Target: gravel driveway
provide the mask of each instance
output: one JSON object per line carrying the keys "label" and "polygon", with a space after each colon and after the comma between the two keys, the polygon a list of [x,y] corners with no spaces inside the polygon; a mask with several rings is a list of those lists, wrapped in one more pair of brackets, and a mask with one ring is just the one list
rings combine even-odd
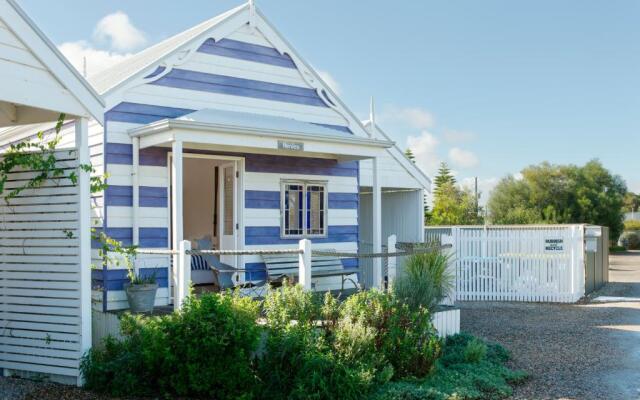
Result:
{"label": "gravel driveway", "polygon": [[516,389],[513,399],[640,399],[640,253],[628,253],[623,255],[612,256],[610,262],[610,283],[596,295],[627,297],[615,302],[598,303],[591,301],[576,305],[468,302],[462,304],[461,324],[464,330],[500,343],[513,352],[512,366],[528,371],[532,379]]}

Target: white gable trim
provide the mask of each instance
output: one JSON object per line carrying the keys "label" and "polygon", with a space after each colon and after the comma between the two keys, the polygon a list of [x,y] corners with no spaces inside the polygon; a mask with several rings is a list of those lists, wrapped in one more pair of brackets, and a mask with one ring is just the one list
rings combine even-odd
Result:
{"label": "white gable trim", "polygon": [[[124,92],[132,88],[156,80],[169,73],[175,67],[177,67],[189,60],[199,47],[208,39],[213,37],[217,41],[229,35],[246,23],[248,19],[248,10],[246,6],[234,10],[227,16],[216,23],[210,28],[178,45],[163,54],[148,61],[143,68],[132,72],[130,76],[105,91],[102,95],[105,100],[107,110],[110,109],[123,101]],[[158,66],[165,67],[163,72],[148,79],[143,78],[154,72]],[[127,63],[126,59],[123,63]]]}
{"label": "white gable trim", "polygon": [[[394,141],[392,147],[387,149],[387,152],[418,182],[427,193],[431,193],[431,189],[432,183],[431,178],[426,175],[417,165],[407,158],[404,153]],[[375,127],[375,132],[383,137],[386,141],[391,141],[390,137],[377,125]],[[371,121],[363,121],[363,125],[365,129],[371,126]]]}
{"label": "white gable trim", "polygon": [[[251,19],[250,6],[246,5],[236,9],[207,29],[160,56],[145,63],[145,67],[135,72],[118,84],[103,93],[108,110],[124,101],[125,92],[130,89],[158,79],[167,74],[174,68],[186,62],[195,54],[197,49],[209,38],[213,38],[218,41],[228,36],[248,23]],[[346,124],[357,137],[368,137],[365,129],[361,122],[321,78],[317,72],[305,61],[265,17],[260,11],[256,9],[255,20],[251,26],[262,34],[269,43],[281,54],[288,54],[293,60],[301,77],[306,83],[317,91],[320,97],[325,98],[320,92],[324,91],[335,104],[326,104],[344,119]],[[166,67],[163,72],[148,79],[143,78],[154,72],[158,66]]]}
{"label": "white gable trim", "polygon": [[[258,8],[257,13],[259,17],[257,23],[257,29],[273,44],[276,49],[282,53],[286,52],[294,61],[303,79],[312,87],[317,91],[324,90],[330,98],[336,105],[327,104],[333,109],[345,118],[349,127],[356,136],[368,137],[366,130],[359,119],[355,115],[342,101],[329,86],[325,83],[317,72],[302,58],[291,44],[277,30],[266,18]],[[317,93],[322,97],[322,93]]]}
{"label": "white gable trim", "polygon": [[[78,103],[78,107],[68,106],[68,109],[59,109],[53,108],[52,111],[69,112],[84,117],[93,117],[102,124],[104,112],[104,102],[87,81],[83,78],[28,16],[18,5],[14,0],[0,0],[0,14],[3,18],[4,22],[10,29],[73,97]],[[55,98],[52,98],[51,104],[56,105]],[[34,96],[44,96],[47,94],[39,93]],[[22,104],[26,106],[32,106],[35,104]],[[55,93],[48,94],[55,97]]]}

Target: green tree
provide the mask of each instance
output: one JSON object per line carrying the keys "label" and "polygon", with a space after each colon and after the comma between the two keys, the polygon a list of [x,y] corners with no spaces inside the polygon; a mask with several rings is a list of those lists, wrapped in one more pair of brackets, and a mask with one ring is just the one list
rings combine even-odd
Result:
{"label": "green tree", "polygon": [[430,220],[427,222],[431,225],[469,225],[478,224],[482,222],[480,217],[476,213],[475,197],[471,191],[467,189],[461,189],[451,182],[445,182],[439,189],[435,195]]}
{"label": "green tree", "polygon": [[640,195],[630,192],[629,192],[625,195],[623,203],[623,211],[626,212],[637,212],[640,207]]}
{"label": "green tree", "polygon": [[449,184],[455,186],[456,180],[447,164],[445,162],[441,162],[441,163],[434,181],[434,195],[438,195],[442,188],[443,188]]}
{"label": "green tree", "polygon": [[583,166],[569,165],[554,165],[546,163],[528,167],[522,170],[522,180],[511,177],[503,178],[492,192],[488,205],[491,221],[497,224],[569,223],[587,223],[608,226],[611,230],[611,238],[617,238],[623,228],[623,203],[627,188],[621,177],[611,174],[598,160],[592,160]]}
{"label": "green tree", "polygon": [[404,153],[407,158],[415,164],[415,156],[412,151],[411,149],[407,148]]}
{"label": "green tree", "polygon": [[434,180],[434,186],[433,193],[434,195],[432,209],[430,214],[427,218],[427,224],[434,225],[468,225],[481,223],[482,221],[476,209],[476,203],[474,194],[470,190],[458,187],[455,178],[446,163],[442,163]]}

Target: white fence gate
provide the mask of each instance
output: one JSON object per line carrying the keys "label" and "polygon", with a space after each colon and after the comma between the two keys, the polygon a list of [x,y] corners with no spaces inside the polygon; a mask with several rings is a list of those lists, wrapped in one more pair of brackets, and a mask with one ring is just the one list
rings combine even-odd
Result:
{"label": "white fence gate", "polygon": [[544,226],[499,226],[477,227],[452,227],[451,232],[456,273],[456,300],[464,300],[528,301],[535,302],[574,302],[584,295],[584,225],[546,225]]}
{"label": "white fence gate", "polygon": [[[81,294],[81,275],[79,225],[79,187],[68,179],[69,174],[77,169],[76,151],[65,150],[57,152],[58,166],[64,170],[64,177],[46,180],[40,187],[23,191],[8,203],[0,197],[0,368],[6,373],[39,373],[51,375],[56,380],[75,384],[79,373],[79,362],[81,355],[83,328]],[[12,188],[21,187],[39,171],[12,172],[6,185],[5,194]],[[85,275],[90,273],[89,266],[85,265]],[[90,318],[84,322],[90,324]]]}

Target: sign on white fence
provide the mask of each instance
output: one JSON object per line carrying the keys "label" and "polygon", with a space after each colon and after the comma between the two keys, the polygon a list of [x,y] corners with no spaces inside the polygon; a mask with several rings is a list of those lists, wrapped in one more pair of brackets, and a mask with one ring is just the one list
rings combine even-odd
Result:
{"label": "sign on white fence", "polygon": [[575,302],[584,294],[584,227],[580,225],[562,226],[542,226],[502,227],[498,226],[478,227],[451,227],[456,275],[456,300],[488,300],[550,302]]}

